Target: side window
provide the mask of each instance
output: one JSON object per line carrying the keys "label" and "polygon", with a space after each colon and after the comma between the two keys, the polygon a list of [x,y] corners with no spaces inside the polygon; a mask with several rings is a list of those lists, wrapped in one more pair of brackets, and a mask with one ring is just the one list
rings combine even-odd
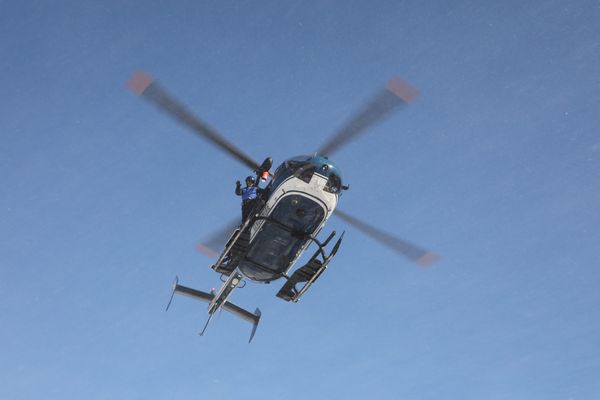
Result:
{"label": "side window", "polygon": [[340,191],[341,185],[341,179],[335,174],[331,174],[325,187],[325,190],[331,193],[337,193]]}
{"label": "side window", "polygon": [[283,163],[282,163],[276,170],[274,174],[274,179],[271,181],[274,186],[278,185],[290,176],[293,172],[291,168],[290,167],[290,163],[291,162],[287,161]]}
{"label": "side window", "polygon": [[285,163],[280,164],[273,174],[275,178],[281,175],[286,168],[285,165]]}

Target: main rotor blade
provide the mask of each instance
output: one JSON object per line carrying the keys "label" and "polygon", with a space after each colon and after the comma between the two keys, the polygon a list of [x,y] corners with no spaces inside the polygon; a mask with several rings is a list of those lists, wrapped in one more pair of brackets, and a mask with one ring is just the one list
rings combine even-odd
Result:
{"label": "main rotor blade", "polygon": [[418,91],[409,84],[399,78],[394,78],[387,83],[386,87],[382,90],[356,114],[335,134],[324,144],[317,150],[317,154],[324,156],[329,156],[358,135],[362,133],[396,109],[409,103],[418,95]]}
{"label": "main rotor blade", "polygon": [[395,251],[415,262],[421,266],[428,266],[440,258],[439,256],[427,250],[421,248],[409,242],[396,237],[375,227],[363,222],[352,216],[336,208],[334,214],[363,232],[364,233],[380,242]]}
{"label": "main rotor blade", "polygon": [[196,133],[202,137],[207,139],[227,153],[253,170],[258,169],[259,164],[227,140],[204,122],[187,110],[185,106],[179,102],[172,96],[149,75],[144,72],[137,72],[131,77],[127,83],[131,91],[140,96],[152,102],[159,108],[190,128]]}
{"label": "main rotor blade", "polygon": [[240,226],[241,217],[231,221],[222,227],[201,243],[197,243],[196,249],[209,257],[217,259],[218,257],[236,228]]}

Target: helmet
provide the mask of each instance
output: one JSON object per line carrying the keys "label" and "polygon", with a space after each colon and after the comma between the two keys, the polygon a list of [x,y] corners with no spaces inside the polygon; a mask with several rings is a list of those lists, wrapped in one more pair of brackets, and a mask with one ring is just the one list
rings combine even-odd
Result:
{"label": "helmet", "polygon": [[247,185],[253,185],[255,182],[255,178],[253,176],[250,176],[246,177],[245,181]]}

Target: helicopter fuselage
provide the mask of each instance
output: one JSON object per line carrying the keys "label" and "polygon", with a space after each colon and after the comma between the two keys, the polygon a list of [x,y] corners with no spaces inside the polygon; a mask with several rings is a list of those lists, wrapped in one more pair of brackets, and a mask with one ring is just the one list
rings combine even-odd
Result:
{"label": "helicopter fuselage", "polygon": [[248,228],[248,246],[243,257],[237,260],[237,267],[246,278],[254,281],[267,283],[285,276],[313,239],[320,231],[335,209],[342,189],[342,179],[340,170],[327,158],[316,156],[299,156],[285,161],[276,170],[254,214]]}

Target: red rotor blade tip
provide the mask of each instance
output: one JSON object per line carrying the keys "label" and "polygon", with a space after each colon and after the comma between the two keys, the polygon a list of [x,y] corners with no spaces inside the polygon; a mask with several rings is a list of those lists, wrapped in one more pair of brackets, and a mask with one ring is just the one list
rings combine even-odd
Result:
{"label": "red rotor blade tip", "polygon": [[218,253],[212,249],[206,246],[201,243],[199,243],[196,247],[197,250],[203,254],[211,258],[215,258],[214,259],[218,258],[219,254],[220,253]]}
{"label": "red rotor blade tip", "polygon": [[417,97],[419,93],[417,89],[413,87],[407,82],[397,77],[389,81],[386,86],[386,89],[393,93],[406,102],[409,103]]}
{"label": "red rotor blade tip", "polygon": [[438,260],[439,260],[440,257],[433,253],[429,252],[419,258],[416,262],[419,266],[423,267],[427,267],[429,266]]}
{"label": "red rotor blade tip", "polygon": [[151,85],[154,80],[149,74],[143,71],[138,71],[132,75],[132,77],[128,80],[127,85],[130,90],[137,95],[140,95]]}

